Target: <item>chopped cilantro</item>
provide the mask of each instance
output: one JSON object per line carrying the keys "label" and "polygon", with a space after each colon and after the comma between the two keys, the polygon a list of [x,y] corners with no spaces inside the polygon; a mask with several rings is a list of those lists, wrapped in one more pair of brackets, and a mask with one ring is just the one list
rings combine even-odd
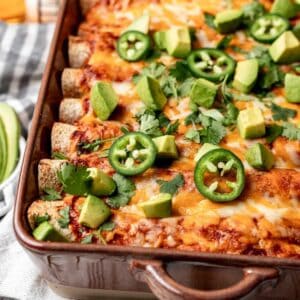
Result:
{"label": "chopped cilantro", "polygon": [[200,141],[200,135],[199,130],[193,129],[189,129],[185,134],[185,138],[194,142],[199,143],[200,143],[201,139]]}
{"label": "chopped cilantro", "polygon": [[270,125],[266,126],[266,136],[265,136],[267,143],[272,143],[277,137],[281,135],[283,130],[282,126],[275,124]]}
{"label": "chopped cilantro", "polygon": [[46,214],[41,216],[37,215],[34,218],[34,222],[36,227],[37,226],[42,223],[46,221],[50,220],[50,217],[47,212]]}
{"label": "chopped cilantro", "polygon": [[226,106],[225,111],[225,117],[223,121],[223,125],[228,126],[236,124],[236,121],[239,113],[239,109],[232,103],[228,103]]}
{"label": "chopped cilantro", "polygon": [[91,244],[92,243],[93,235],[94,234],[90,234],[86,236],[81,240],[81,244]]}
{"label": "chopped cilantro", "polygon": [[169,75],[164,75],[160,80],[160,85],[166,97],[172,97],[170,96],[177,98],[178,96],[178,90],[177,92],[178,86],[177,81],[175,77]]}
{"label": "chopped cilantro", "polygon": [[216,28],[214,21],[215,18],[214,15],[213,15],[209,13],[204,13],[204,16],[206,25],[214,29]]}
{"label": "chopped cilantro", "polygon": [[140,131],[144,133],[153,137],[161,136],[162,134],[162,132],[159,125],[159,121],[155,116],[147,114],[145,114],[141,117],[140,122]]}
{"label": "chopped cilantro", "polygon": [[166,128],[165,134],[168,135],[175,134],[177,131],[180,124],[179,120],[174,121],[176,122],[170,123],[168,124]]}
{"label": "chopped cilantro", "polygon": [[198,124],[202,123],[201,122],[201,119],[199,117],[199,112],[192,112],[192,113],[188,115],[185,119],[185,125]]}
{"label": "chopped cilantro", "polygon": [[162,127],[166,127],[170,124],[170,120],[166,117],[164,113],[160,113],[158,117],[159,123],[159,125],[162,129]]}
{"label": "chopped cilantro", "polygon": [[44,188],[44,193],[45,191],[46,195],[43,195],[41,198],[46,201],[50,201],[59,200],[62,198],[59,192],[58,193],[55,189],[51,188]]}
{"label": "chopped cilantro", "polygon": [[160,192],[163,193],[168,193],[172,195],[173,196],[177,193],[179,188],[183,186],[184,182],[184,178],[182,174],[178,173],[173,179],[169,181],[159,180],[157,180],[157,182],[160,186]]}
{"label": "chopped cilantro", "polygon": [[247,26],[248,26],[252,25],[254,21],[265,13],[265,9],[264,7],[259,1],[255,0],[250,3],[243,6],[243,24]]}
{"label": "chopped cilantro", "polygon": [[58,178],[61,183],[62,183],[64,191],[67,193],[80,196],[86,195],[89,191],[89,188],[90,174],[86,167],[76,166],[75,166],[71,164],[65,164],[62,168],[58,173]]}
{"label": "chopped cilantro", "polygon": [[90,152],[94,152],[98,150],[99,150],[100,145],[104,144],[103,143],[103,141],[99,139],[97,139],[93,141],[89,143],[90,142],[80,142],[78,145],[78,149],[79,147],[80,152],[85,151]]}
{"label": "chopped cilantro", "polygon": [[62,217],[59,219],[58,218],[58,222],[61,228],[67,228],[70,222],[70,216],[69,218],[70,210],[70,206],[68,206],[64,208],[59,211],[59,215]]}
{"label": "chopped cilantro", "polygon": [[189,78],[188,78],[181,83],[179,84],[178,89],[178,93],[180,97],[185,97],[189,96],[192,86],[194,83],[196,79],[191,77]]}
{"label": "chopped cilantro", "polygon": [[271,110],[273,114],[273,120],[277,121],[281,120],[286,121],[288,121],[289,118],[293,118],[297,115],[297,111],[292,109],[285,108],[275,104],[276,103],[272,103],[271,106]]}
{"label": "chopped cilantro", "polygon": [[149,76],[155,79],[158,79],[165,73],[166,67],[164,64],[160,63],[152,62],[154,63],[151,63],[146,67],[142,69],[141,73],[133,76],[133,81],[136,85],[137,84],[141,77],[144,76]]}
{"label": "chopped cilantro", "polygon": [[228,36],[224,36],[218,43],[216,48],[221,50],[226,49],[229,45],[233,38],[233,36],[231,35],[226,35]]}
{"label": "chopped cilantro", "polygon": [[67,158],[65,155],[59,152],[53,152],[52,154],[52,158],[55,159],[62,160],[66,160]]}
{"label": "chopped cilantro", "polygon": [[190,72],[186,61],[178,61],[172,66],[171,66],[169,70],[170,76],[174,77],[177,80],[182,82],[188,78],[192,77],[192,75]]}
{"label": "chopped cilantro", "polygon": [[283,125],[283,130],[282,135],[290,140],[300,140],[300,128],[296,126],[297,125],[291,123],[285,122]]}
{"label": "chopped cilantro", "polygon": [[115,174],[112,179],[116,182],[117,187],[116,191],[113,196],[110,196],[107,201],[108,206],[109,205],[113,208],[119,208],[123,206],[127,205],[131,198],[134,194],[136,188],[134,183],[129,179],[119,174]]}

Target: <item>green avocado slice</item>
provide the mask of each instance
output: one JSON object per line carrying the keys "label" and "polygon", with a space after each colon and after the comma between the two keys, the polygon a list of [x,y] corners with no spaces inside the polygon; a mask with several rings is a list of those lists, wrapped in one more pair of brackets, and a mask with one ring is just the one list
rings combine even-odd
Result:
{"label": "green avocado slice", "polygon": [[138,204],[138,208],[139,207],[143,210],[146,217],[149,218],[160,218],[169,217],[171,216],[172,206],[172,198],[171,194],[165,193],[161,193],[153,197],[148,201],[143,202]]}
{"label": "green avocado slice", "polygon": [[167,99],[164,94],[162,90],[158,81],[149,76],[143,76],[139,81],[136,87],[136,90],[139,96],[144,103],[147,107],[148,108],[155,110],[162,110],[165,105],[167,101]]}
{"label": "green avocado slice", "polygon": [[130,24],[124,32],[131,31],[137,31],[141,32],[145,34],[148,34],[149,30],[150,19],[150,15],[149,14],[145,14],[143,15],[135,20],[134,20],[132,24]]}
{"label": "green avocado slice", "polygon": [[178,158],[178,153],[175,141],[175,137],[172,135],[162,135],[164,136],[157,137],[152,139],[155,144],[157,148],[157,157],[162,159],[166,159],[171,158],[169,159],[174,159]]}
{"label": "green avocado slice", "polygon": [[112,178],[105,173],[100,170],[101,169],[95,168],[89,168],[90,176],[92,179],[91,188],[91,192],[93,195],[100,196],[104,196],[111,195],[114,191],[116,187],[116,185]]}
{"label": "green avocado slice", "polygon": [[217,14],[214,22],[216,26],[218,31],[223,34],[226,33],[230,33],[234,31],[238,28],[241,23],[243,14],[241,10],[233,9],[228,9],[230,10],[225,10]]}
{"label": "green avocado slice", "polygon": [[286,100],[291,103],[300,103],[300,76],[294,75],[295,74],[291,74],[287,73],[285,77],[285,85],[284,83],[285,90]]}
{"label": "green avocado slice", "polygon": [[63,237],[60,233],[56,231],[54,227],[47,221],[44,221],[44,222],[34,229],[32,235],[33,233],[34,238],[39,241],[44,241],[63,242],[67,242],[67,239]]}
{"label": "green avocado slice", "polygon": [[108,119],[116,107],[118,102],[118,97],[115,92],[111,84],[105,82],[99,81],[92,87],[91,94],[91,105],[95,113],[100,120],[104,121]]}
{"label": "green avocado slice", "polygon": [[109,208],[105,203],[104,201],[92,195],[89,195],[85,200],[81,212],[80,211],[79,222],[80,224],[88,227],[94,229],[98,228],[102,223],[104,223],[111,214],[111,212]]}
{"label": "green avocado slice", "polygon": [[234,88],[244,93],[248,93],[251,91],[255,84],[258,77],[259,68],[259,64],[257,59],[249,59],[247,60],[241,61],[237,63],[237,65],[234,78],[233,85]]}
{"label": "green avocado slice", "polygon": [[13,108],[8,105],[4,103],[0,103],[0,117],[2,120],[4,127],[6,136],[7,146],[6,165],[4,173],[1,180],[7,179],[13,171],[17,163],[19,155],[19,150],[20,128],[20,123],[18,119],[17,115]]}
{"label": "green avocado slice", "polygon": [[4,176],[5,171],[6,167],[7,147],[7,140],[4,125],[1,118],[0,119],[0,183],[1,183]]}
{"label": "green avocado slice", "polygon": [[261,170],[269,170],[273,167],[275,160],[273,153],[266,147],[262,144],[260,143],[256,143],[247,150],[245,156],[247,161],[253,168]]}
{"label": "green avocado slice", "polygon": [[297,11],[297,7],[293,1],[289,0],[275,0],[271,8],[271,13],[277,14],[288,19],[291,18],[292,18],[296,15]]}

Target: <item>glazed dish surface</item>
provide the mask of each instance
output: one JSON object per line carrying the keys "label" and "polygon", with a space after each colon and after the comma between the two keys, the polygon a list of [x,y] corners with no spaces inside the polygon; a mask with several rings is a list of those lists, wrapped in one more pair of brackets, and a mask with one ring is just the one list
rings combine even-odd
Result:
{"label": "glazed dish surface", "polygon": [[[63,95],[59,109],[59,119],[53,125],[51,136],[51,158],[41,160],[38,167],[39,199],[35,199],[28,209],[28,220],[36,239],[75,242],[161,248],[207,252],[283,257],[298,257],[300,253],[299,238],[300,163],[299,102],[295,90],[288,87],[294,79],[287,79],[286,74],[297,76],[297,63],[300,57],[284,61],[269,50],[277,40],[266,43],[258,42],[251,32],[252,26],[256,19],[270,12],[274,1],[227,1],[223,0],[195,1],[166,0],[156,1],[96,1],[81,1],[83,17],[76,36],[69,36],[68,46],[70,67],[64,70],[61,79]],[[236,196],[221,201],[215,194],[225,194],[229,191],[214,186],[208,177],[216,172],[207,172],[209,196],[204,196],[203,183],[197,183],[198,170],[204,158],[208,159],[208,154],[221,148],[229,151],[243,166],[229,167],[228,178],[238,183],[237,169],[243,174]],[[188,61],[194,51],[209,48],[216,49],[233,60],[232,71],[212,80],[206,76],[203,90],[198,94],[194,90],[203,76],[195,73]],[[118,162],[128,169],[124,172],[118,167],[112,157],[118,141],[134,132],[141,132],[141,139],[154,140],[156,148],[146,154],[147,166],[139,173],[139,163],[134,164],[126,157]],[[149,30],[142,35],[150,38],[149,51],[136,61],[125,60],[120,49],[120,39],[132,24],[145,15],[149,20]],[[156,32],[173,30],[175,28],[189,28],[188,49],[180,48],[179,54],[165,46],[160,48],[154,38]],[[116,95],[116,105],[106,104],[110,113],[103,117],[103,103],[98,109],[91,99],[100,96],[95,87],[99,83],[103,85],[108,84],[115,94],[110,94],[109,101]],[[230,9],[242,11],[237,28],[221,33],[224,27],[216,21],[217,14]],[[91,173],[98,169],[108,175],[111,186],[110,191],[92,192],[93,181]],[[251,87],[236,83],[244,80],[237,73],[239,62],[253,60],[258,64],[242,69],[241,73],[250,73],[257,67],[257,73]],[[250,133],[242,127],[248,120],[240,117],[241,112],[255,109],[262,113],[263,123],[256,120]],[[90,222],[95,216],[83,217],[83,211],[89,211],[87,200],[92,204],[96,195],[102,206],[95,206],[104,219]],[[160,85],[152,94],[152,106],[144,99],[151,80]],[[288,26],[283,33],[293,30],[297,24],[297,16],[287,15]],[[212,103],[201,102],[202,96],[215,89]],[[171,140],[160,152],[158,139],[166,136]],[[158,205],[151,206],[151,200],[172,205],[157,209]],[[47,225],[48,234],[34,231],[42,224]],[[254,161],[262,152],[266,155],[259,166]],[[199,152],[203,145],[214,147],[204,153]],[[205,73],[222,74],[223,66],[220,71],[216,68]],[[251,155],[248,151],[259,143],[258,151]],[[223,166],[217,163],[217,172],[224,175]],[[138,150],[150,148],[141,141]],[[170,33],[169,42],[177,37]],[[128,139],[126,156],[130,152]],[[140,85],[145,78],[148,84]]]}

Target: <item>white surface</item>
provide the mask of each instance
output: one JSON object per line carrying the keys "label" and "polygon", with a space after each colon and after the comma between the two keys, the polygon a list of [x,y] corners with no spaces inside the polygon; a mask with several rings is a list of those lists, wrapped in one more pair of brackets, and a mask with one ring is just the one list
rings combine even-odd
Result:
{"label": "white surface", "polygon": [[39,272],[22,248],[16,240],[13,232],[12,221],[13,212],[11,211],[0,221],[0,297],[9,297],[22,300],[58,300],[65,299],[56,295],[47,287],[46,283],[39,274]]}

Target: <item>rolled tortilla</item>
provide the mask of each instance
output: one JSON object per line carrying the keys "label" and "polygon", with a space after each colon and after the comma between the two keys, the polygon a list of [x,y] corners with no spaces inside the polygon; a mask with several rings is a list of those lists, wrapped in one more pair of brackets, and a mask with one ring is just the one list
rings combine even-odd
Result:
{"label": "rolled tortilla", "polygon": [[88,42],[83,40],[79,37],[71,36],[69,36],[68,45],[68,49],[69,63],[72,68],[79,68],[83,66],[87,61],[91,54],[91,50]]}
{"label": "rolled tortilla", "polygon": [[82,96],[84,92],[84,89],[82,85],[83,77],[83,70],[79,69],[78,69],[67,68],[63,70],[61,81],[62,79],[62,89],[63,95],[65,98],[69,97],[74,98],[78,98]]}
{"label": "rolled tortilla", "polygon": [[61,170],[62,166],[68,161],[64,160],[46,159],[41,159],[39,163],[38,168],[38,184],[39,190],[41,195],[44,194],[45,189],[53,189],[59,192],[62,190],[62,186],[58,179],[57,174],[57,172]]}
{"label": "rolled tortilla", "polygon": [[64,123],[73,124],[81,118],[84,114],[84,110],[81,99],[75,98],[64,98],[60,104],[59,113],[59,121]]}
{"label": "rolled tortilla", "polygon": [[76,127],[71,125],[57,122],[58,123],[54,123],[51,134],[51,146],[52,152],[58,152],[68,156],[70,150],[72,138],[72,136],[77,129]]}

